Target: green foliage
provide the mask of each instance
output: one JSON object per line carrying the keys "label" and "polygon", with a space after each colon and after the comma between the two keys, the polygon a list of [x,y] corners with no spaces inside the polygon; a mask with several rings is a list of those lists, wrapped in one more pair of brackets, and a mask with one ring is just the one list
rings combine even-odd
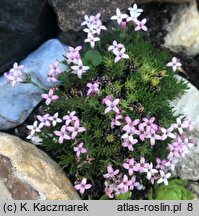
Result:
{"label": "green foliage", "polygon": [[[57,111],[61,117],[75,110],[76,114],[81,121],[81,126],[86,128],[86,132],[78,134],[75,140],[66,141],[62,144],[58,144],[58,138],[53,135],[54,130],[60,130],[61,126],[59,123],[56,127],[45,128],[43,132],[44,147],[54,156],[67,173],[76,178],[85,177],[93,183],[91,194],[92,198],[99,198],[103,193],[103,185],[104,181],[103,174],[107,172],[106,167],[110,164],[118,168],[125,173],[126,171],[122,166],[123,160],[132,156],[138,161],[142,155],[146,160],[154,163],[156,157],[164,159],[168,153],[167,145],[169,141],[157,141],[156,146],[152,149],[148,140],[134,146],[135,151],[131,152],[121,146],[121,131],[117,128],[111,130],[110,123],[110,118],[113,117],[113,113],[104,114],[105,107],[102,103],[102,99],[108,95],[113,96],[113,98],[120,98],[120,107],[124,116],[129,116],[133,119],[156,116],[156,123],[161,126],[167,128],[175,122],[176,116],[174,116],[170,101],[184,93],[188,85],[183,81],[177,81],[173,72],[165,66],[170,59],[167,53],[160,50],[155,50],[151,44],[147,41],[141,33],[133,33],[131,29],[124,31],[113,28],[113,31],[106,32],[94,50],[90,50],[85,53],[81,54],[84,63],[90,67],[89,71],[82,76],[82,79],[78,79],[77,75],[71,73],[70,69],[60,76],[61,86],[54,92],[61,98],[50,105],[45,111],[53,115]],[[107,51],[108,46],[111,45],[113,40],[117,40],[120,43],[124,44],[127,53],[131,59],[119,61],[116,65],[114,62],[114,55]],[[88,97],[86,84],[97,79],[101,82],[100,89],[100,93],[93,97]],[[82,154],[81,159],[77,161],[73,147],[83,141],[88,151],[88,156]],[[156,198],[162,198],[163,197],[159,191],[160,189],[156,188]],[[145,177],[140,174],[137,178],[144,181]],[[177,197],[185,197],[186,190]],[[89,158],[93,158],[92,162]]]}
{"label": "green foliage", "polygon": [[186,190],[187,182],[186,180],[174,179],[173,179],[169,181],[169,185],[167,186],[166,186],[163,184],[159,185],[157,184],[152,188],[149,190],[148,197],[151,201],[152,199],[159,200],[192,200],[194,197],[193,193],[187,189]]}

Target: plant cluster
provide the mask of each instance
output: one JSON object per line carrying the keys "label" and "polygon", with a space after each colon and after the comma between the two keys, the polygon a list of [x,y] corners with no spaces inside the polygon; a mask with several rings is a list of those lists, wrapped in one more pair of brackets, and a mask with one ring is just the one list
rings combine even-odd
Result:
{"label": "plant cluster", "polygon": [[[140,31],[147,31],[146,19],[138,20],[143,10],[138,8],[135,3],[129,10],[129,15],[122,13],[117,7],[116,14],[110,19],[118,21],[108,28],[103,25],[100,19],[100,14],[93,16],[85,16],[85,21],[80,25],[85,26],[84,32],[88,33],[85,40],[86,46],[68,47],[64,62],[56,62],[49,65],[49,71],[47,79],[53,86],[50,90],[43,93],[41,98],[45,100],[44,115],[38,115],[33,125],[28,125],[31,134],[26,139],[34,139],[35,135],[39,133],[44,147],[58,160],[60,164],[70,175],[75,184],[75,189],[79,191],[83,198],[98,198],[105,193],[110,198],[126,193],[133,192],[149,187],[155,183],[168,185],[168,179],[179,158],[186,155],[194,142],[189,136],[193,129],[193,123],[188,117],[174,116],[170,101],[184,93],[187,88],[186,82],[182,80],[178,81],[174,73],[181,65],[180,61],[175,57],[168,63],[168,54],[159,50],[155,50]],[[14,85],[21,80],[23,67],[15,64],[13,69],[4,75]],[[59,68],[59,64],[68,64],[68,70],[62,72]],[[172,67],[173,71],[168,68]]]}

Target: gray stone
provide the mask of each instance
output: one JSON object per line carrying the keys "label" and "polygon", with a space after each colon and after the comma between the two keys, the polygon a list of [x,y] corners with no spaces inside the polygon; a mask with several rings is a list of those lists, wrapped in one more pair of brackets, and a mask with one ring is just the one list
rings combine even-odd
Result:
{"label": "gray stone", "polygon": [[193,133],[192,132],[191,137],[195,139],[196,143],[196,145],[192,148],[190,153],[184,158],[181,158],[178,163],[175,170],[174,175],[175,175],[183,179],[194,180],[199,180],[199,91],[192,84],[188,83],[189,89],[184,95],[177,99],[171,102],[172,106],[174,106],[175,110],[174,114],[178,115],[179,114],[183,114],[188,116],[192,118],[196,125],[195,124],[195,129]]}
{"label": "gray stone", "polygon": [[86,0],[82,1],[78,0],[49,0],[49,5],[50,3],[53,7],[55,12],[56,12],[58,19],[59,27],[64,31],[66,31],[71,29],[77,31],[81,29],[82,28],[80,24],[84,19],[84,15],[96,15],[97,13],[101,13],[102,15],[102,21],[108,21],[112,15],[116,14],[116,8],[118,7],[125,12],[132,3],[132,0],[113,0],[115,1],[104,0],[98,1],[100,0]]}
{"label": "gray stone", "polygon": [[18,62],[24,58],[41,44],[49,38],[55,36],[57,27],[56,20],[56,16],[52,8],[48,4],[48,0],[2,0],[0,2],[0,48],[1,46],[0,55],[0,73],[7,71],[11,67],[14,62]]}
{"label": "gray stone", "polygon": [[4,199],[27,200],[69,200],[80,199],[76,191],[69,180],[62,171],[60,167],[46,154],[33,145],[18,138],[5,133],[0,133],[0,196],[0,200]]}
{"label": "gray stone", "polygon": [[198,29],[199,23],[199,11],[198,13],[197,5],[195,1],[193,1],[193,3],[188,6],[181,6],[178,11],[174,14],[171,22],[168,26],[164,27],[167,29],[168,33],[165,38],[165,42],[164,46],[175,52],[183,52],[188,55],[193,56],[197,55],[199,52],[199,27]]}
{"label": "gray stone", "polygon": [[[23,122],[27,118],[34,108],[41,100],[41,94],[43,91],[31,84],[27,84],[19,83],[13,88],[10,84],[7,83],[5,78],[2,76],[0,79],[0,130],[10,129],[17,126]],[[41,47],[31,54],[24,60],[19,64],[23,64],[25,67],[24,71],[30,73],[34,81],[41,87],[48,89],[51,84],[47,82],[47,75],[49,70],[48,65],[55,62],[57,60],[61,61],[65,58],[63,56],[66,51],[66,47],[56,39],[52,39],[43,44]],[[62,65],[62,70],[66,67]]]}

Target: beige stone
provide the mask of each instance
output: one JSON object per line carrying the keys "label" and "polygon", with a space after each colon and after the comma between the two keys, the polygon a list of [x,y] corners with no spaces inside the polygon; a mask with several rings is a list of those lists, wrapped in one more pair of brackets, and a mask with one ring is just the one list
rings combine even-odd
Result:
{"label": "beige stone", "polygon": [[[69,180],[61,170],[59,166],[46,154],[40,150],[35,146],[16,137],[0,132],[0,178],[2,183],[0,187],[4,188],[6,194],[5,196],[9,197],[9,192],[13,199],[57,200],[63,200],[80,199],[77,193],[73,187]],[[6,185],[7,191],[5,188]]]}
{"label": "beige stone", "polygon": [[188,55],[197,55],[199,52],[199,11],[198,13],[196,2],[194,2],[188,6],[181,6],[178,11],[174,14],[171,22],[166,28],[168,32],[168,33],[165,38],[165,42],[164,46],[175,52],[180,52],[178,51],[184,52]]}

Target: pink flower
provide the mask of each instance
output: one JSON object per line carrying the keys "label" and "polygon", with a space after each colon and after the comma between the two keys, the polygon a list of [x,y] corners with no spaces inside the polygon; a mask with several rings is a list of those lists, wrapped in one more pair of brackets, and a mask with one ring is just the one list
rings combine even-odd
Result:
{"label": "pink flower", "polygon": [[139,169],[136,165],[135,167],[135,163],[134,158],[132,158],[127,162],[129,163],[124,163],[122,164],[124,168],[128,170],[130,176],[132,176],[134,172],[135,171],[139,171]]}
{"label": "pink flower", "polygon": [[54,134],[59,137],[59,141],[57,141],[61,144],[62,144],[64,140],[71,140],[71,138],[68,134],[67,129],[66,131],[66,126],[65,125],[63,126],[62,127],[60,131],[55,130],[57,131],[54,131]]}
{"label": "pink flower", "polygon": [[48,114],[46,114],[42,116],[41,115],[37,115],[37,118],[40,122],[39,127],[41,128],[45,126],[50,127],[51,125],[49,120],[49,116],[51,115]]}
{"label": "pink flower", "polygon": [[120,49],[122,50],[113,50],[114,55],[116,56],[114,62],[116,63],[122,59],[129,59],[129,57],[126,53],[125,55],[125,48]]}
{"label": "pink flower", "polygon": [[133,122],[129,116],[128,116],[126,117],[125,118],[126,123],[127,121],[127,126],[126,124],[123,128],[123,130],[128,132],[129,133],[135,133],[135,129],[136,131],[135,126],[137,126],[139,123],[139,119],[135,119]]}
{"label": "pink flower", "polygon": [[143,123],[140,123],[138,126],[138,131],[136,131],[136,134],[139,135],[140,140],[143,141],[145,140],[146,133]]}
{"label": "pink flower", "polygon": [[86,42],[90,43],[91,47],[94,48],[95,44],[95,42],[99,41],[101,39],[98,37],[96,37],[92,34],[88,34],[87,39],[86,38],[84,42]]}
{"label": "pink flower", "polygon": [[116,11],[116,15],[113,16],[109,19],[113,20],[117,20],[118,24],[120,24],[121,23],[123,19],[127,19],[128,17],[128,15],[126,14],[122,14],[119,8],[117,8]]}
{"label": "pink flower", "polygon": [[106,114],[112,110],[116,113],[119,114],[120,112],[118,108],[117,107],[118,103],[119,105],[120,99],[116,98],[118,99],[116,99],[112,101],[108,99],[107,99],[104,101],[107,106],[109,106],[105,109],[104,113]]}
{"label": "pink flower", "polygon": [[77,62],[80,58],[80,54],[79,52],[82,48],[82,46],[78,46],[75,48],[74,48],[70,46],[69,46],[66,54],[67,62],[67,64],[71,64],[72,63],[76,64]]}
{"label": "pink flower", "polygon": [[8,71],[10,72],[4,73],[4,76],[10,84],[10,81],[13,88],[17,82],[23,82],[24,80],[23,74],[23,70],[24,66],[23,65],[19,65],[16,63],[14,63],[13,68],[12,68]]}
{"label": "pink flower", "polygon": [[76,184],[74,187],[75,189],[80,191],[81,195],[82,194],[86,191],[85,190],[90,188],[93,186],[90,184],[85,184],[87,183],[87,179],[85,178],[83,178],[80,184]]}
{"label": "pink flower", "polygon": [[78,117],[74,115],[77,113],[74,111],[72,111],[69,115],[65,115],[63,118],[64,121],[65,119],[65,125],[67,125],[68,126],[71,122],[74,123],[77,119],[78,121]]}
{"label": "pink flower", "polygon": [[113,193],[116,187],[116,185],[114,184],[109,184],[108,181],[105,181],[105,190],[104,188],[105,193],[109,198],[113,198],[114,197]]}
{"label": "pink flower", "polygon": [[190,117],[186,117],[183,123],[186,125],[187,125],[187,127],[190,133],[191,132],[193,131],[196,124],[194,121],[193,123],[193,121]]}
{"label": "pink flower", "polygon": [[87,92],[87,96],[92,96],[99,93],[99,83],[97,82],[93,83],[94,84],[90,83],[87,83],[86,87],[87,86],[89,88]]}
{"label": "pink flower", "polygon": [[155,119],[155,117],[151,117],[150,119],[144,118],[143,119],[144,122],[142,123],[144,127],[145,125],[146,127],[146,131],[149,132],[150,132],[152,128],[153,130],[157,131],[158,129],[158,128],[157,124],[154,123]]}
{"label": "pink flower", "polygon": [[145,158],[143,157],[140,158],[140,163],[136,163],[135,167],[136,166],[138,168],[139,172],[143,173],[144,171],[145,173],[145,169],[149,168],[149,163],[145,163]]}
{"label": "pink flower", "polygon": [[159,184],[163,182],[165,185],[168,185],[168,180],[167,180],[171,175],[171,173],[169,173],[165,174],[164,171],[160,170],[160,174],[161,176],[159,180],[156,182]]}
{"label": "pink flower", "polygon": [[76,153],[76,154],[79,159],[81,152],[83,154],[87,153],[87,149],[83,147],[84,143],[82,141],[78,146],[73,148],[73,149]]}
{"label": "pink flower", "polygon": [[112,51],[111,52],[120,50],[120,49],[124,48],[124,45],[119,43],[116,43],[118,42],[114,40],[112,45],[108,47],[108,51]]}
{"label": "pink flower", "polygon": [[166,166],[165,164],[168,162],[165,160],[161,160],[158,158],[156,158],[156,164],[157,162],[156,169],[159,169],[164,170]]}
{"label": "pink flower", "polygon": [[56,61],[52,64],[51,64],[48,66],[50,69],[49,73],[52,74],[53,74],[57,75],[62,73],[63,72],[59,69],[58,64],[59,66],[59,61]]}
{"label": "pink flower", "polygon": [[134,187],[138,187],[139,186],[139,182],[136,182],[136,177],[134,176],[132,176],[130,181],[129,182],[129,186],[130,190],[134,190]]}
{"label": "pink flower", "polygon": [[163,128],[160,128],[160,130],[161,130],[163,134],[162,135],[162,140],[168,139],[166,138],[169,137],[173,139],[177,138],[175,137],[177,136],[173,133],[172,132],[174,128],[172,127],[171,127],[167,129]]}
{"label": "pink flower", "polygon": [[119,173],[119,170],[117,169],[114,171],[111,165],[108,165],[107,168],[108,173],[107,174],[103,174],[104,178],[112,178]]}
{"label": "pink flower", "polygon": [[81,59],[78,59],[77,61],[77,65],[73,66],[71,66],[71,68],[73,71],[72,72],[73,74],[77,74],[78,78],[81,79],[82,78],[82,74],[85,73],[86,73],[86,71],[90,68],[88,66],[84,66]]}
{"label": "pink flower", "polygon": [[173,67],[172,68],[174,72],[177,70],[177,67],[181,67],[183,65],[179,62],[181,61],[175,57],[173,57],[171,61],[172,62],[167,63],[168,68],[169,67]]}
{"label": "pink flower", "polygon": [[56,126],[57,123],[61,123],[63,121],[59,118],[58,117],[58,112],[56,113],[52,116],[49,117],[49,120],[52,121],[52,125],[55,126]]}
{"label": "pink flower", "polygon": [[79,119],[75,121],[74,126],[67,126],[67,130],[72,133],[71,136],[72,139],[76,139],[74,138],[76,137],[78,133],[83,132],[86,130],[84,127],[80,127],[80,123]]}
{"label": "pink flower", "polygon": [[47,106],[53,101],[58,99],[60,98],[56,95],[54,95],[54,90],[51,88],[48,93],[49,94],[43,94],[40,96],[44,99],[46,99],[46,102],[45,102]]}
{"label": "pink flower", "polygon": [[124,173],[123,178],[122,182],[117,186],[120,190],[121,188],[121,193],[125,193],[128,192],[130,184],[131,184],[131,181],[129,181],[127,175],[126,176]]}
{"label": "pink flower", "polygon": [[137,31],[141,30],[141,29],[145,31],[147,31],[148,30],[146,26],[145,27],[145,23],[148,21],[145,19],[144,19],[141,21],[140,21],[136,19],[135,21],[134,19],[135,24],[137,25],[134,30]]}
{"label": "pink flower", "polygon": [[134,149],[132,145],[133,145],[127,137],[126,140],[125,138],[122,144],[123,147],[127,147],[129,151],[134,151]]}
{"label": "pink flower", "polygon": [[112,129],[116,127],[114,126],[120,126],[123,124],[118,120],[123,119],[122,115],[118,114],[117,113],[114,119],[111,119],[111,127]]}
{"label": "pink flower", "polygon": [[157,132],[153,129],[152,128],[150,132],[147,132],[147,135],[145,137],[150,139],[151,146],[154,146],[157,139],[158,140],[162,140],[162,137],[159,135],[155,133]]}

